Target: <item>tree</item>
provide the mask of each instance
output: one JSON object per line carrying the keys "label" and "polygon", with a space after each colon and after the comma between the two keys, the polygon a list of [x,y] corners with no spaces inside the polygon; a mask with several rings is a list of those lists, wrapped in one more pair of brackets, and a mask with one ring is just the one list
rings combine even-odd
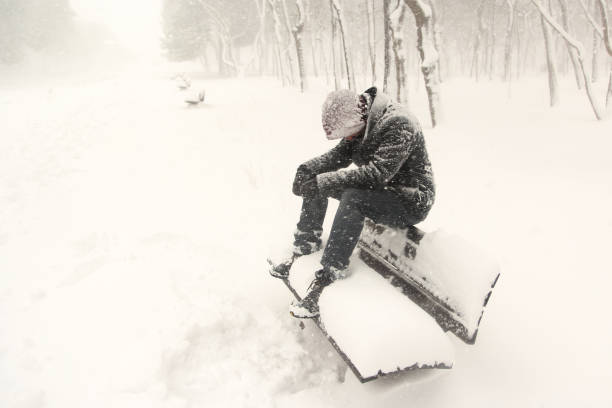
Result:
{"label": "tree", "polygon": [[212,37],[211,28],[212,24],[208,16],[199,2],[191,0],[165,0],[162,7],[162,19],[163,29],[162,46],[168,59],[174,61],[187,61],[199,58],[205,51],[205,47]]}
{"label": "tree", "polygon": [[439,122],[441,110],[440,103],[439,80],[436,70],[438,65],[439,55],[438,51],[435,46],[435,32],[432,8],[422,0],[403,0],[410,9],[414,15],[417,28],[417,47],[421,60],[421,68],[424,80],[429,103],[429,107],[432,124],[435,127]]}
{"label": "tree", "polygon": [[368,47],[371,70],[371,82],[372,84],[376,83],[376,60],[375,33],[374,14],[375,10],[374,5],[374,0],[364,0],[364,3],[366,12],[368,31]]}
{"label": "tree", "polygon": [[403,2],[399,1],[397,7],[389,14],[389,25],[391,36],[392,47],[394,55],[396,74],[396,100],[403,103],[407,102],[406,73],[406,58],[403,43],[403,27],[405,16],[406,6]]}
{"label": "tree", "polygon": [[384,32],[384,62],[383,85],[383,92],[388,92],[389,79],[391,62],[391,42],[390,15],[391,12],[390,7],[390,0],[383,0],[383,16],[384,24],[383,28]]}
{"label": "tree", "polygon": [[599,120],[603,119],[603,114],[602,110],[594,96],[591,88],[591,84],[588,75],[585,70],[583,57],[584,53],[584,49],[582,44],[574,38],[572,37],[555,21],[553,19],[539,2],[538,0],[530,0],[537,8],[540,13],[542,19],[544,19],[554,30],[560,34],[563,38],[576,52],[576,54],[583,76],[586,92],[592,108],[597,119]]}
{"label": "tree", "polygon": [[[604,44],[609,57],[612,57],[612,40],[610,34],[610,25],[606,8],[606,4],[604,0],[597,0],[597,5],[599,8],[602,27],[599,27],[590,14],[583,0],[579,0],[583,10],[595,33],[600,36]],[[612,110],[612,66],[610,69],[608,84],[608,88],[606,96],[606,107],[610,110]]]}
{"label": "tree", "polygon": [[348,28],[340,0],[330,0],[336,21],[337,21],[342,43],[343,53],[345,62],[345,66],[347,74],[348,88],[351,89],[355,89],[355,81],[352,63],[351,47],[350,46],[347,32]]}
{"label": "tree", "polygon": [[508,7],[508,21],[507,25],[505,42],[504,59],[504,80],[508,82],[511,80],[512,44],[512,37],[514,26],[515,17],[516,11],[515,4],[515,0],[505,0]]}
{"label": "tree", "polygon": [[292,30],[292,33],[295,41],[295,45],[298,63],[299,74],[300,78],[300,88],[303,93],[307,86],[305,70],[304,54],[302,42],[302,36],[304,25],[305,17],[305,12],[303,2],[302,0],[296,0],[296,6],[298,10],[298,18]]}
{"label": "tree", "polygon": [[[554,52],[550,30],[546,19],[542,13],[540,18],[544,41],[547,66],[550,101],[550,106],[555,106],[559,104],[558,83],[555,61]],[[545,0],[547,4],[546,8],[550,8],[549,0]]]}
{"label": "tree", "polygon": [[[581,75],[580,76],[579,66],[576,55],[576,51],[566,42],[566,47],[571,61],[576,82],[578,89],[582,89],[582,85],[583,79]],[[563,27],[566,32],[570,33],[570,26],[568,14],[568,9],[567,0],[558,0],[561,11]]]}
{"label": "tree", "polygon": [[484,7],[487,0],[482,0],[476,10],[477,20],[477,29],[476,36],[474,41],[473,54],[472,62],[470,71],[477,81],[479,80],[480,64],[481,60],[486,61],[486,58],[481,58],[481,54],[483,53],[483,48],[484,39],[487,35],[488,29],[485,22],[484,17]]}
{"label": "tree", "polygon": [[43,2],[34,0],[0,0],[0,63],[16,63],[21,61],[26,50],[45,51],[55,46],[63,45],[67,43],[72,32],[74,15],[68,0],[47,0]]}

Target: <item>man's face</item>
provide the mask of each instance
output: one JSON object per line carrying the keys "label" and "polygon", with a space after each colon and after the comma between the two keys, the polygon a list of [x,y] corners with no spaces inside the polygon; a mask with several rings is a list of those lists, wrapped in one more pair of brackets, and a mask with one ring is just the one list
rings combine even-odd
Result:
{"label": "man's face", "polygon": [[327,140],[334,140],[344,138],[351,139],[356,136],[365,128],[365,122],[361,122],[351,126],[342,127],[338,129],[332,129],[327,126],[324,126],[324,130],[326,134]]}

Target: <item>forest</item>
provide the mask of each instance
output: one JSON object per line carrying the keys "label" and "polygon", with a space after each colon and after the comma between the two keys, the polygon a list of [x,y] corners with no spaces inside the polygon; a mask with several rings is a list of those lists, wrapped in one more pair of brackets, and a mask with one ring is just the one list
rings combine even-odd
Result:
{"label": "forest", "polygon": [[[411,87],[424,85],[427,91],[432,124],[437,124],[443,101],[439,84],[449,77],[468,76],[476,81],[499,79],[510,84],[524,76],[546,72],[551,107],[560,101],[559,76],[573,76],[578,89],[583,89],[596,118],[601,120],[612,103],[612,49],[609,18],[610,5],[604,0],[469,0],[460,2],[445,0],[251,0],[237,0],[229,3],[218,0],[165,0],[163,6],[163,48],[167,57],[173,61],[200,60],[205,70],[223,75],[273,75],[285,85],[308,89],[310,78],[321,78],[335,88],[360,88],[372,84],[379,84],[399,101],[409,102]],[[606,95],[598,95],[591,84],[608,82]]]}

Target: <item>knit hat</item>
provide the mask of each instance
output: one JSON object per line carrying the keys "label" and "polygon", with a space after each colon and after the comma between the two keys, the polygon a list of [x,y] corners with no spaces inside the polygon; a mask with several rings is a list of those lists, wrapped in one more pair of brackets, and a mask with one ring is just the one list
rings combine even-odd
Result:
{"label": "knit hat", "polygon": [[328,139],[332,140],[352,136],[357,133],[365,127],[365,121],[367,117],[367,111],[368,103],[367,98],[352,91],[344,89],[329,93],[324,102],[322,108],[322,125]]}

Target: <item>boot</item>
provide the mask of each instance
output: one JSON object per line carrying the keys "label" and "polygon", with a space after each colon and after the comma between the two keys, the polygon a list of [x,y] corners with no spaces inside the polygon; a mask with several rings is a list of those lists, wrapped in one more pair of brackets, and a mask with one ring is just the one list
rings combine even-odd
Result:
{"label": "boot", "polygon": [[321,269],[315,273],[315,278],[311,283],[304,298],[298,302],[292,302],[290,306],[290,313],[293,317],[300,318],[315,318],[319,316],[319,309],[318,302],[323,289],[331,284],[335,279],[335,275],[327,270]]}
{"label": "boot", "polygon": [[317,230],[312,233],[307,233],[297,230],[294,235],[295,239],[294,245],[283,253],[278,256],[269,258],[267,260],[269,264],[269,272],[271,276],[281,279],[288,279],[290,269],[294,261],[301,256],[311,254],[320,250],[322,246],[321,234],[322,230]]}

